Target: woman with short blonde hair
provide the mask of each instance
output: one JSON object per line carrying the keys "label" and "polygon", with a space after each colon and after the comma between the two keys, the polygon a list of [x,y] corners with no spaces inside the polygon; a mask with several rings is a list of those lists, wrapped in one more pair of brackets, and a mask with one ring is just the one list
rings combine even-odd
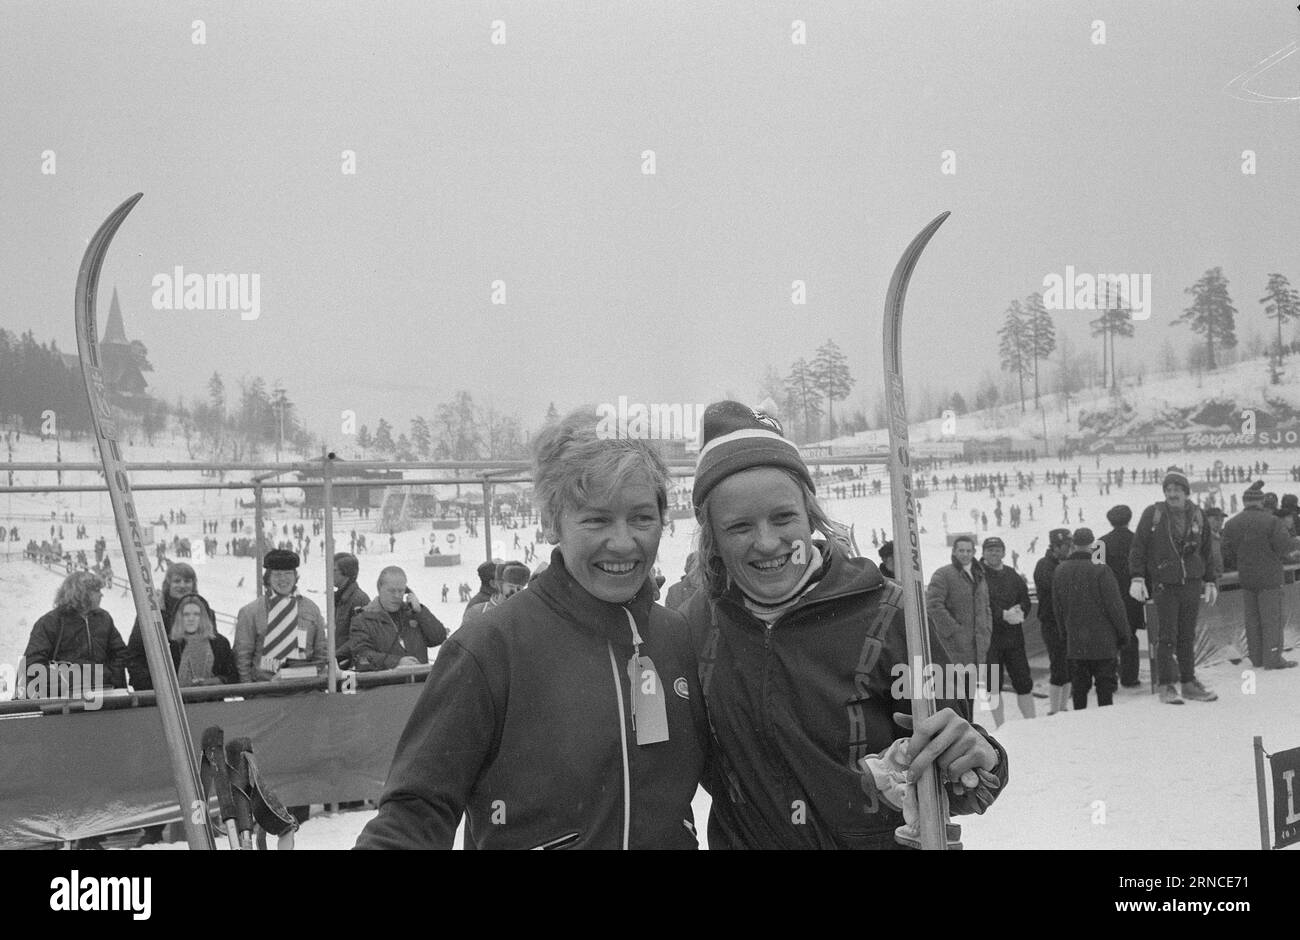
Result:
{"label": "woman with short blonde hair", "polygon": [[556,546],[548,566],[530,585],[463,626],[445,642],[400,741],[378,813],[359,837],[357,848],[450,848],[461,816],[467,815],[466,841],[479,848],[696,848],[692,801],[703,771],[708,740],[694,663],[681,617],[655,604],[654,570],[667,504],[668,471],[662,459],[648,442],[603,436],[594,409],[580,409],[542,431],[535,445],[535,494],[547,539]]}

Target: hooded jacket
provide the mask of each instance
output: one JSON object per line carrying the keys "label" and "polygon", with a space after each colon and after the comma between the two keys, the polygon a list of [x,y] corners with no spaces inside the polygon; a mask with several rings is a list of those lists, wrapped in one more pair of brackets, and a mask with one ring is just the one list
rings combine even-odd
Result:
{"label": "hooded jacket", "polygon": [[59,607],[40,617],[33,626],[24,655],[25,667],[61,662],[104,666],[104,683],[115,688],[125,688],[125,646],[110,614],[100,607],[83,614],[67,607]]}
{"label": "hooded jacket", "polygon": [[1053,575],[1052,598],[1056,623],[1066,636],[1068,659],[1095,660],[1113,658],[1120,647],[1132,641],[1126,612],[1116,577],[1107,565],[1093,563],[1090,548],[1075,549],[1056,569]]}
{"label": "hooded jacket", "polygon": [[[704,771],[709,735],[685,626],[679,615],[653,604],[654,584],[648,579],[626,606],[602,601],[589,594],[567,570],[557,548],[548,567],[527,589],[453,634],[442,647],[397,747],[376,817],[363,829],[357,849],[451,848],[461,814],[467,815],[466,843],[477,848],[696,848],[691,802]],[[633,727],[631,665],[635,624],[640,656],[653,662],[654,676],[640,669],[638,690],[648,688],[665,706],[668,740],[641,744]]]}
{"label": "hooded jacket", "polygon": [[1175,512],[1163,500],[1148,506],[1143,512],[1135,531],[1129,558],[1131,578],[1145,578],[1153,594],[1156,584],[1179,585],[1195,581],[1216,582],[1219,573],[1214,564],[1211,530],[1201,509],[1190,502],[1184,506],[1186,529],[1180,544],[1176,544],[1173,533],[1173,519]]}
{"label": "hooded jacket", "polygon": [[986,662],[992,633],[992,621],[989,599],[989,589],[982,566],[976,561],[972,561],[970,575],[954,559],[952,563],[935,570],[926,591],[926,603],[928,615],[952,662],[981,664]]}
{"label": "hooded jacket", "polygon": [[355,670],[361,671],[395,669],[403,657],[412,656],[422,663],[428,663],[428,648],[438,646],[446,640],[449,632],[423,604],[418,612],[405,603],[391,614],[383,608],[378,597],[353,615],[351,630],[351,651]]}
{"label": "hooded jacket", "polygon": [[[689,622],[714,739],[715,773],[708,782],[713,798],[709,827],[710,848],[897,848],[893,833],[904,818],[879,797],[870,778],[857,767],[859,758],[885,750],[893,740],[910,734],[892,720],[895,712],[911,713],[910,684],[901,586],[885,580],[872,562],[820,544],[825,559],[820,579],[769,627],[748,611],[736,586],[721,592],[697,591],[683,610]],[[994,772],[1004,786],[1007,779],[1007,754],[985,733],[1000,757]],[[975,812],[972,800],[948,793],[952,813]],[[932,629],[931,649],[936,665],[949,662]],[[968,720],[970,716],[965,700],[939,702]]]}

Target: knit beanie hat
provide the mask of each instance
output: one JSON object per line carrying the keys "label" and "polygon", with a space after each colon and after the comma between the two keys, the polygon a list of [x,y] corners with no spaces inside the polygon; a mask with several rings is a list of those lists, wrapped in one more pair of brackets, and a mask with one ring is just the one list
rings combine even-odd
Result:
{"label": "knit beanie hat", "polygon": [[1171,467],[1168,471],[1162,482],[1162,490],[1172,484],[1181,487],[1186,494],[1190,495],[1190,484],[1187,478],[1179,468]]}
{"label": "knit beanie hat", "polygon": [[1132,518],[1132,511],[1129,506],[1121,504],[1113,507],[1107,512],[1106,517],[1107,521],[1114,527],[1119,527],[1128,525]]}
{"label": "knit beanie hat", "polygon": [[1075,530],[1072,537],[1073,545],[1077,547],[1085,547],[1089,546],[1096,540],[1093,532],[1090,528],[1082,527]]}
{"label": "knit beanie hat", "polygon": [[1260,502],[1264,501],[1264,481],[1261,479],[1254,482],[1244,492],[1242,497],[1243,503]]}
{"label": "knit beanie hat", "polygon": [[734,401],[723,401],[710,404],[705,410],[702,421],[701,444],[693,491],[693,502],[697,516],[710,491],[726,477],[747,469],[764,466],[784,468],[792,472],[811,490],[816,490],[810,473],[795,444],[785,437],[780,422],[764,412]]}

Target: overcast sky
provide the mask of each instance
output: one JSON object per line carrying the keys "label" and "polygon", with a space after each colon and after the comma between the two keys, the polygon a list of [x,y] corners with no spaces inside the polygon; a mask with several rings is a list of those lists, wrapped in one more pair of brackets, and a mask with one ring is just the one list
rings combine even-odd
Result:
{"label": "overcast sky", "polygon": [[[767,363],[782,370],[832,336],[848,354],[861,397],[880,388],[880,317],[887,281],[901,247],[940,210],[954,213],[919,264],[908,301],[906,378],[959,386],[996,366],[996,332],[1009,300],[1040,290],[1044,275],[1066,269],[1152,274],[1155,312],[1126,347],[1153,360],[1187,300],[1182,291],[1211,266],[1223,266],[1241,317],[1240,335],[1267,327],[1257,301],[1272,270],[1300,285],[1300,101],[1267,104],[1234,97],[1227,83],[1296,39],[1300,12],[1281,2],[630,3],[9,2],[0,25],[0,199],[4,205],[0,324],[75,349],[72,304],[77,267],[88,238],[111,209],[136,190],[146,195],[115,239],[101,278],[101,318],[116,286],[129,334],[149,347],[155,392],[200,396],[211,372],[283,379],[314,430],[337,442],[340,410],[404,424],[462,388],[535,426],[551,400],[563,409],[583,401],[708,402],[729,392],[751,401]],[[180,265],[188,272],[259,274],[261,314],[252,322],[231,311],[153,310],[151,279]],[[1265,95],[1300,97],[1300,55],[1291,55],[1251,84]],[[1087,312],[1060,312],[1057,323],[1083,341]],[[807,304],[790,304],[793,280],[807,282]],[[791,21],[806,22],[806,45],[791,43]],[[943,151],[955,151],[956,175],[942,174]],[[505,281],[507,304],[492,304],[494,280]],[[505,45],[492,44],[493,20],[505,21]],[[344,150],[356,151],[356,174],[342,173]],[[1256,173],[1242,174],[1244,150],[1256,152]],[[656,174],[642,173],[644,150],[655,151]],[[57,173],[42,174],[43,152],[54,151]],[[203,20],[206,44],[194,44],[193,20]]]}

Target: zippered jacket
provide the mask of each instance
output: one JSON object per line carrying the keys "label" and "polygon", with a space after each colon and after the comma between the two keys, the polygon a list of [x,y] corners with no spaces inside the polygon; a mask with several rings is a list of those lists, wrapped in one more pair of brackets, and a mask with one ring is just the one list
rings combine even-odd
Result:
{"label": "zippered jacket", "polygon": [[425,605],[415,612],[407,602],[390,614],[376,598],[352,616],[350,631],[350,645],[354,669],[361,671],[383,670],[396,668],[403,657],[412,656],[421,663],[429,663],[428,648],[439,646],[448,636],[447,630]]}
{"label": "zippered jacket", "polygon": [[[885,750],[894,740],[911,734],[893,721],[894,712],[911,713],[910,682],[901,586],[883,578],[871,560],[851,557],[819,543],[826,561],[820,581],[770,626],[748,612],[735,586],[722,593],[696,592],[683,610],[689,622],[715,742],[713,758],[718,771],[709,784],[713,799],[708,831],[710,848],[898,848],[893,834],[904,818],[880,798],[869,776],[858,769],[859,758]],[[953,814],[977,812],[974,800],[948,790]],[[1000,755],[994,773],[1005,788],[1009,770],[1005,751],[978,726]],[[934,662],[941,667],[949,661],[932,627],[930,643]],[[970,713],[964,699],[939,701],[969,721]]]}
{"label": "zippered jacket", "polygon": [[104,666],[104,683],[115,688],[125,688],[125,645],[109,613],[100,607],[83,614],[67,607],[59,607],[50,611],[38,619],[32,628],[24,655],[25,666],[47,666],[53,662]]}
{"label": "zippered jacket", "polygon": [[1132,578],[1145,578],[1152,590],[1155,584],[1178,585],[1194,581],[1217,582],[1218,573],[1213,558],[1211,531],[1200,508],[1192,504],[1185,505],[1186,530],[1179,544],[1175,543],[1172,524],[1174,512],[1163,500],[1149,506],[1143,511],[1135,531],[1129,558],[1129,569]]}
{"label": "zippered jacket", "polygon": [[[708,731],[685,625],[679,615],[653,603],[654,583],[648,579],[626,607],[592,597],[568,572],[557,548],[548,567],[532,584],[445,641],[397,746],[378,812],[359,837],[356,848],[451,848],[462,813],[467,815],[466,845],[478,848],[618,848],[689,849],[697,847],[691,803],[705,769]],[[638,744],[633,722],[629,664],[634,654],[633,625],[641,640],[639,654],[651,660],[658,678],[637,677],[664,701],[668,735],[666,742]]]}

